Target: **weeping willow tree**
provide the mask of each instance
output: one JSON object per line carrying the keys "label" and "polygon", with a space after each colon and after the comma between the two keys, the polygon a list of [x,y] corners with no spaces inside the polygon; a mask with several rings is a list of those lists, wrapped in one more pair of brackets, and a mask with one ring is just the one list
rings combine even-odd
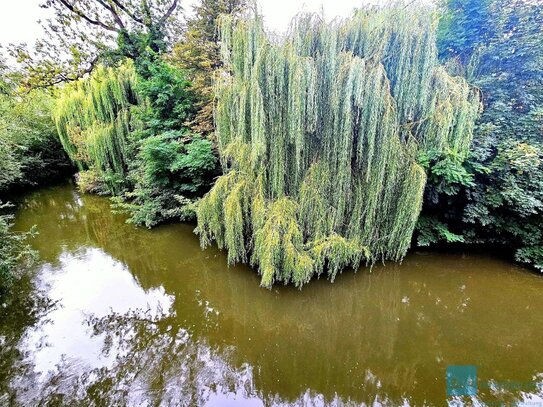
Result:
{"label": "weeping willow tree", "polygon": [[435,43],[437,19],[433,9],[422,7],[391,6],[358,10],[349,20],[325,23],[316,15],[299,15],[293,22],[285,39],[271,39],[265,34],[260,17],[225,18],[221,22],[222,57],[226,68],[217,85],[216,124],[223,174],[198,206],[198,232],[203,248],[214,242],[227,250],[229,263],[247,262],[258,268],[263,286],[270,287],[274,282],[293,283],[299,287],[314,277],[326,273],[331,280],[346,266],[357,268],[362,261],[371,264],[379,260],[400,261],[409,247],[422,202],[427,175],[418,163],[419,154],[428,150],[453,151],[465,155],[470,145],[474,123],[480,108],[479,96],[462,78],[450,76],[438,62]]}
{"label": "weeping willow tree", "polygon": [[[129,158],[129,147],[128,136],[131,130],[131,106],[141,103],[135,90],[136,80],[136,74],[132,63],[128,62],[117,68],[98,67],[91,76],[64,87],[59,93],[53,113],[59,136],[64,148],[72,160],[76,163],[80,170],[90,169],[95,171],[103,178],[109,178],[113,175],[118,179],[122,179],[126,175]],[[115,184],[109,186],[115,191]]]}

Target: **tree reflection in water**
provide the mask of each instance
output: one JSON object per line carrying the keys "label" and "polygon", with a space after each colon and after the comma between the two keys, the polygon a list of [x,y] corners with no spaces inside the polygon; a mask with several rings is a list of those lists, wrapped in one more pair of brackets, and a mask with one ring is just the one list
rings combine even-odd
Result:
{"label": "tree reflection in water", "polygon": [[278,287],[271,291],[258,289],[258,277],[244,266],[226,268],[226,256],[214,247],[202,252],[190,225],[166,225],[151,231],[137,229],[109,211],[109,202],[103,198],[77,195],[71,187],[63,187],[31,195],[18,219],[21,230],[37,223],[42,233],[35,242],[45,264],[42,273],[57,279],[48,292],[61,301],[62,309],[55,309],[42,322],[50,342],[45,349],[35,349],[42,342],[23,340],[32,333],[34,320],[13,330],[13,343],[20,341],[16,350],[27,366],[18,370],[0,364],[0,380],[12,379],[9,394],[23,405],[221,405],[232,403],[236,405],[362,405],[445,405],[445,369],[451,364],[478,364],[481,382],[514,380],[527,384],[523,389],[509,387],[499,394],[481,386],[477,403],[524,400],[528,393],[541,395],[543,357],[539,351],[543,314],[534,311],[543,308],[543,280],[497,260],[474,256],[429,254],[409,256],[401,266],[374,267],[373,272],[346,272],[333,283],[314,281],[301,292],[290,287]]}
{"label": "tree reflection in water", "polygon": [[[88,406],[178,406],[223,405],[226,401],[239,405],[269,405],[274,404],[321,405],[325,403],[324,397],[308,390],[296,400],[283,400],[279,394],[264,395],[255,388],[252,368],[246,364],[236,368],[231,362],[230,349],[212,349],[203,339],[195,339],[187,330],[180,328],[175,314],[161,310],[154,314],[149,310],[132,310],[124,314],[113,312],[102,318],[89,316],[86,321],[94,336],[100,337],[103,342],[102,354],[115,356],[112,365],[87,370],[78,360],[64,359],[41,380],[37,375],[27,376],[24,384],[19,382],[19,403],[25,405],[48,406],[53,405]],[[336,397],[335,404],[355,404]]]}
{"label": "tree reflection in water", "polygon": [[34,365],[27,361],[27,350],[20,346],[29,329],[34,329],[48,323],[47,315],[59,304],[49,299],[46,295],[36,288],[36,283],[30,275],[26,275],[14,285],[13,291],[1,298],[0,307],[0,406],[17,404],[17,392],[11,384],[19,378],[35,378]]}
{"label": "tree reflection in water", "polygon": [[204,343],[193,339],[189,332],[179,327],[175,321],[176,315],[161,311],[153,315],[150,310],[133,310],[123,314],[113,312],[103,318],[89,317],[87,321],[94,335],[103,337],[103,353],[116,355],[112,365],[81,372],[77,363],[72,365],[70,360],[63,360],[36,391],[33,397],[27,397],[24,403],[48,405],[168,405],[183,406],[204,404],[216,393],[234,392],[239,397],[248,397],[256,392],[252,386],[250,369],[233,369],[226,361],[228,355],[221,355]]}
{"label": "tree reflection in water", "polygon": [[[101,352],[105,356],[114,355],[111,365],[88,370],[76,360],[63,359],[43,380],[30,376],[35,382],[27,383],[23,398],[18,400],[24,405],[117,406],[183,406],[222,405],[229,401],[238,405],[338,405],[360,405],[361,400],[354,400],[336,395],[330,398],[309,389],[296,397],[284,399],[280,393],[267,393],[256,385],[253,369],[248,363],[236,367],[232,360],[233,348],[212,347],[202,338],[197,338],[187,330],[180,327],[178,317],[174,311],[160,309],[155,313],[148,309],[120,313],[112,312],[103,317],[89,316],[86,320],[93,336],[101,338],[103,345]],[[365,391],[370,400],[369,405],[409,405],[414,401],[407,395],[417,378],[415,373],[399,366],[388,373],[389,378],[377,377],[368,370],[365,374]],[[503,405],[515,405],[528,399],[521,390],[534,392],[541,391],[541,381],[533,383],[533,387],[520,389],[509,388],[494,392],[491,399]],[[405,391],[406,398],[396,398],[396,392],[386,394],[393,383]],[[470,399],[449,399],[449,405],[464,405]]]}

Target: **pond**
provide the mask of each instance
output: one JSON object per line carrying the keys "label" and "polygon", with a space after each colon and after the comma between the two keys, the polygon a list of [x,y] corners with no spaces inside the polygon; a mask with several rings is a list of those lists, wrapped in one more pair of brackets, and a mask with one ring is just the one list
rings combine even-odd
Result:
{"label": "pond", "polygon": [[24,294],[45,299],[0,328],[0,345],[4,347],[0,371],[0,405],[120,405],[139,406],[162,405],[256,406],[267,405],[441,405],[511,403],[543,406],[543,277],[515,265],[483,255],[414,251],[400,264],[388,264],[339,275],[334,283],[324,280],[313,281],[300,291],[292,287],[259,288],[259,276],[247,266],[227,267],[226,254],[213,247],[202,251],[192,224],[171,224],[148,230],[127,224],[123,216],[111,212],[108,198],[82,195],[70,184],[34,192],[21,201],[16,226],[20,231],[36,224],[40,233],[31,243],[40,252],[40,261]]}

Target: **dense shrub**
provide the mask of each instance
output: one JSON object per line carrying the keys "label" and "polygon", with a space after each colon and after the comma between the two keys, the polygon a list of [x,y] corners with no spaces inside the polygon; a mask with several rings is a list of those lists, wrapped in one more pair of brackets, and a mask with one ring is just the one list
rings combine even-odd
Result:
{"label": "dense shrub", "polygon": [[205,192],[212,180],[217,161],[214,155],[211,142],[196,134],[190,132],[185,122],[194,115],[193,96],[183,71],[157,58],[145,62],[144,69],[129,60],[117,67],[100,67],[88,78],[65,87],[57,100],[55,117],[64,147],[80,168],[79,185],[83,191],[114,195],[115,208],[129,212],[131,222],[149,227],[169,219],[188,219],[194,216],[193,201]]}
{"label": "dense shrub", "polygon": [[513,250],[516,259],[543,270],[543,184],[542,179],[543,161],[543,84],[541,80],[543,69],[543,31],[540,24],[543,19],[543,4],[537,2],[494,0],[446,0],[446,15],[441,21],[439,42],[442,58],[452,60],[451,68],[467,76],[470,81],[481,89],[485,106],[475,131],[473,149],[467,160],[444,166],[441,159],[426,161],[431,175],[425,194],[423,216],[419,222],[419,244],[427,244],[442,241],[497,245]]}
{"label": "dense shrub", "polygon": [[50,96],[43,92],[35,91],[25,95],[18,95],[10,88],[8,93],[0,93],[0,194],[10,189],[40,185],[51,182],[70,173],[71,169],[68,159],[61,146],[50,112],[52,100]]}

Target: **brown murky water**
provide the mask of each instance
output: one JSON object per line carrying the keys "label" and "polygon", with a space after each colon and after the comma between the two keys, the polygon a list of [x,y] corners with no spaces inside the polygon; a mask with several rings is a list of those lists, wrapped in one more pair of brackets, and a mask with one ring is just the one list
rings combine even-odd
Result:
{"label": "brown murky water", "polygon": [[[511,264],[485,256],[414,252],[401,263],[343,273],[333,284],[322,280],[310,283],[302,291],[282,286],[269,291],[259,288],[259,277],[246,266],[226,267],[226,255],[215,249],[201,250],[191,224],[166,225],[150,231],[127,225],[122,216],[111,214],[108,199],[81,195],[70,185],[35,192],[24,199],[17,215],[17,228],[26,229],[36,223],[41,234],[32,242],[42,258],[26,294],[49,298],[23,314],[34,318],[13,318],[0,329],[0,346],[4,346],[0,371],[0,403],[30,405],[213,405],[416,405],[543,405],[543,277]],[[460,365],[472,365],[467,371],[476,371],[476,389],[455,389],[471,396],[447,397],[447,369],[463,378]]]}

